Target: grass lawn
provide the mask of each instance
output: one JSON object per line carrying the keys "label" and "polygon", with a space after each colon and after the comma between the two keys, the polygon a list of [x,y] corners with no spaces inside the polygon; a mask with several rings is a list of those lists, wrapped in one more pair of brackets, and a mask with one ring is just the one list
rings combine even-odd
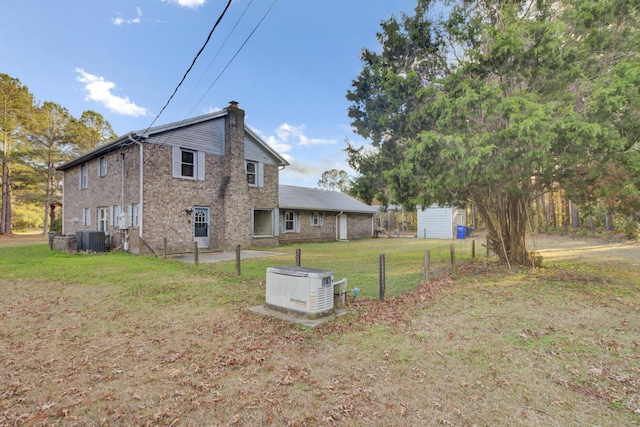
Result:
{"label": "grass lawn", "polygon": [[[615,249],[620,257],[583,247],[580,252],[567,240],[536,242],[545,256],[546,268],[510,272],[481,258],[470,264],[469,241],[456,242],[456,258],[462,260],[453,279],[448,273],[449,245],[409,239],[382,239],[365,241],[280,247],[283,256],[243,261],[241,277],[235,276],[235,263],[199,265],[119,253],[88,256],[50,252],[45,244],[15,245],[0,240],[0,425],[291,425],[405,426],[428,425],[593,425],[640,425],[640,248],[635,244]],[[264,272],[267,266],[293,265],[296,248],[302,248],[302,266],[332,269],[336,279],[348,277],[350,290],[357,285],[363,292],[343,316],[313,330],[249,312],[248,308],[264,302]],[[387,265],[387,299],[378,301],[378,255],[385,252]],[[426,285],[419,286],[424,250],[431,249],[433,270],[439,274]]]}

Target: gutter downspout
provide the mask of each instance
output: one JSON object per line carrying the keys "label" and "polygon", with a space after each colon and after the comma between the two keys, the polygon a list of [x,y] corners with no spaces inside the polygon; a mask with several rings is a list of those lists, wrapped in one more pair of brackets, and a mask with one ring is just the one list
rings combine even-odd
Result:
{"label": "gutter downspout", "polygon": [[[128,140],[139,145],[140,150],[139,157],[139,201],[138,208],[139,236],[142,241],[143,235],[143,200],[144,176],[143,171],[144,159],[144,155],[143,144],[137,140],[132,138],[132,134],[128,134]],[[141,250],[141,248],[138,249]]]}
{"label": "gutter downspout", "polygon": [[[123,239],[123,249],[126,253],[129,251],[128,230],[123,230],[123,225],[121,221],[123,219],[125,210],[125,163],[125,154],[122,150],[120,154],[121,156],[121,206],[118,220],[120,231],[119,229],[119,234]],[[125,226],[126,224],[126,218],[125,220]]]}

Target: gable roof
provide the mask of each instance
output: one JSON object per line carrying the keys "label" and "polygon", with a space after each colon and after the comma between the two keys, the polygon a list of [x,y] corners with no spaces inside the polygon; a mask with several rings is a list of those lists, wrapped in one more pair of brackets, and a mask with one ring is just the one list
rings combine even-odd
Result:
{"label": "gable roof", "polygon": [[287,185],[279,185],[279,205],[280,209],[340,212],[362,213],[373,214],[378,211],[378,207],[369,206],[346,194],[341,192],[316,189]]}
{"label": "gable roof", "polygon": [[[61,165],[55,169],[63,171],[87,162],[88,161],[135,143],[134,139],[142,142],[154,135],[176,130],[207,121],[216,119],[228,115],[228,111],[226,109],[215,112],[179,121],[127,133],[76,158]],[[278,166],[288,166],[289,164],[286,160],[252,130],[245,124],[245,133],[249,135],[278,161]]]}

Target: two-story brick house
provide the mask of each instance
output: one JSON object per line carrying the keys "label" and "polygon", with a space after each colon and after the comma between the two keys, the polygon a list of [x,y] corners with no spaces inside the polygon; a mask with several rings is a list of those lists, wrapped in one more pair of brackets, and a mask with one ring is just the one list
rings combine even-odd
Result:
{"label": "two-story brick house", "polygon": [[288,165],[287,161],[244,124],[244,111],[239,109],[235,101],[221,111],[125,135],[58,167],[64,174],[63,203],[63,234],[71,234],[81,230],[97,230],[109,233],[115,246],[137,253],[163,250],[164,244],[169,253],[193,251],[194,240],[200,248],[230,249],[238,245],[245,247],[277,245],[279,240],[279,169]]}

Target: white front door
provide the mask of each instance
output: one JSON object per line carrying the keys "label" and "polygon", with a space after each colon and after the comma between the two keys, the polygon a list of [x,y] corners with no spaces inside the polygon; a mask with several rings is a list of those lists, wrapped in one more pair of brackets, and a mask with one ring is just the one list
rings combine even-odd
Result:
{"label": "white front door", "polygon": [[209,208],[203,207],[194,207],[194,240],[197,244],[198,248],[209,248],[210,244],[209,231]]}
{"label": "white front door", "polygon": [[347,240],[347,214],[343,214],[339,216],[339,240]]}

